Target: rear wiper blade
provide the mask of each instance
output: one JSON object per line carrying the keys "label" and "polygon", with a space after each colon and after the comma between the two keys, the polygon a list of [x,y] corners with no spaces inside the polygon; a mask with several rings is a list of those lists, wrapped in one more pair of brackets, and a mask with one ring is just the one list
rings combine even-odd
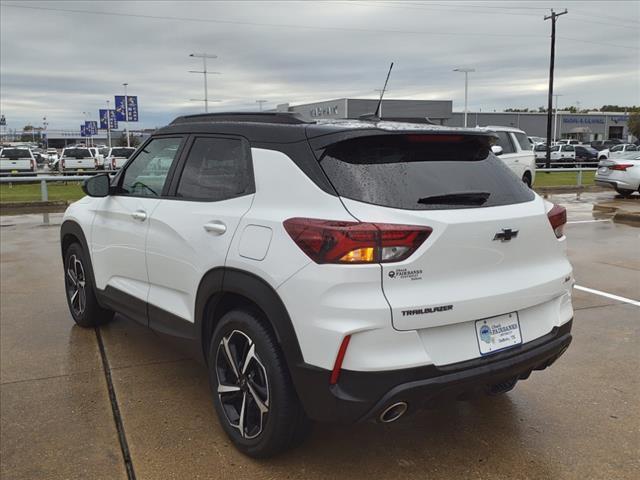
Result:
{"label": "rear wiper blade", "polygon": [[490,192],[461,192],[459,193],[453,193],[441,195],[437,195],[421,198],[418,201],[419,204],[435,204],[458,205],[484,205],[490,196]]}

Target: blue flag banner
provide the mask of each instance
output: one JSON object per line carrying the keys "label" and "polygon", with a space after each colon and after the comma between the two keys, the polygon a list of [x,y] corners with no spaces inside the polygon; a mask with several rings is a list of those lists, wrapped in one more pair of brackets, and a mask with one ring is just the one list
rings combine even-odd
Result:
{"label": "blue flag banner", "polygon": [[96,121],[85,121],[85,131],[87,134],[87,136],[92,136],[97,135],[98,131],[98,126]]}
{"label": "blue flag banner", "polygon": [[118,125],[115,114],[115,110],[99,109],[100,129],[104,130],[111,129],[117,129]]}
{"label": "blue flag banner", "polygon": [[83,137],[87,137],[88,135],[86,130],[85,125],[80,125],[80,136]]}
{"label": "blue flag banner", "polygon": [[[127,96],[126,100],[127,100],[128,105],[125,106],[125,96],[121,96],[115,95],[115,102],[116,120],[121,121],[138,122],[138,105],[137,96]],[[125,107],[127,112],[125,117]]]}

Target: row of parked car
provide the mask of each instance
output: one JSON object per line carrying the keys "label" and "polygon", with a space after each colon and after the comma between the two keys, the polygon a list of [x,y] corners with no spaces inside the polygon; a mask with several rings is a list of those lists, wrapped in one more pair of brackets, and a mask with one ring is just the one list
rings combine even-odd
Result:
{"label": "row of parked car", "polygon": [[123,166],[136,149],[131,147],[106,147],[102,148],[94,147],[77,146],[65,148],[59,153],[56,149],[52,148],[43,151],[26,147],[20,146],[16,147],[5,147],[0,149],[0,173],[6,175],[17,174],[22,175],[37,174],[38,165],[47,164],[50,170],[65,172],[81,172],[87,170],[117,170]]}
{"label": "row of parked car", "polygon": [[[630,152],[640,151],[640,147],[631,143],[613,143],[619,141],[596,141],[589,144],[583,144],[576,140],[565,140],[557,142],[551,146],[550,157],[552,162],[558,164],[569,163],[573,162],[578,163],[582,163],[595,162],[611,158],[615,158]],[[534,150],[536,161],[540,162],[545,160],[547,147],[543,142],[535,145]]]}

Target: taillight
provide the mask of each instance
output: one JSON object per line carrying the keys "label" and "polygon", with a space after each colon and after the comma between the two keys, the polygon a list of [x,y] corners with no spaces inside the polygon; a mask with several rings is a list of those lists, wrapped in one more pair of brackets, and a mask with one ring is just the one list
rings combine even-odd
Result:
{"label": "taillight", "polygon": [[31,167],[32,171],[36,172],[36,161],[33,159],[31,159]]}
{"label": "taillight", "polygon": [[98,167],[98,159],[96,158],[94,158],[94,165],[97,170]]}
{"label": "taillight", "polygon": [[560,205],[554,204],[553,208],[547,213],[548,218],[552,228],[557,238],[561,238],[564,234],[563,230],[565,225],[567,221],[566,209]]}
{"label": "taillight", "polygon": [[302,218],[291,218],[284,222],[285,229],[297,245],[314,261],[319,264],[360,264],[397,262],[407,258],[416,251],[432,232],[430,227],[378,223],[349,222]]}
{"label": "taillight", "polygon": [[65,166],[65,160],[63,159],[59,162],[61,163],[61,166],[64,170]]}
{"label": "taillight", "polygon": [[114,156],[111,160],[112,169],[116,170],[116,160]]}
{"label": "taillight", "polygon": [[630,168],[634,166],[633,164],[614,164],[607,167],[611,170],[622,171],[626,171],[628,167],[629,168]]}

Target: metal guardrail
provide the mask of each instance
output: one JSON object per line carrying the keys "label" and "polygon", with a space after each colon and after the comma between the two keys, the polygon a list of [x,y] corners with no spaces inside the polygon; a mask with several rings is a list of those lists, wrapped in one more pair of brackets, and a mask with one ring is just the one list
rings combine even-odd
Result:
{"label": "metal guardrail", "polygon": [[580,167],[570,168],[559,167],[555,168],[536,168],[536,174],[540,172],[555,173],[568,172],[577,173],[576,186],[581,187],[583,182],[583,172],[594,171],[599,170],[595,167]]}

